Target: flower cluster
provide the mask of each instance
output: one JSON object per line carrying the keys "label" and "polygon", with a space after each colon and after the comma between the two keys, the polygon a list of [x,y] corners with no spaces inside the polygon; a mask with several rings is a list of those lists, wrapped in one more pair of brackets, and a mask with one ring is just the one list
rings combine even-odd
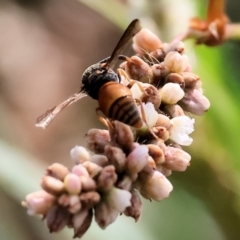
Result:
{"label": "flower cluster", "polygon": [[145,198],[160,201],[169,196],[173,188],[167,177],[174,171],[185,171],[192,157],[180,147],[189,146],[193,140],[188,136],[194,131],[194,120],[187,116],[186,113],[201,115],[209,108],[210,104],[208,100],[203,94],[200,78],[195,74],[191,72],[191,68],[187,57],[184,53],[184,45],[181,41],[170,44],[163,43],[152,33],[148,29],[143,29],[133,38],[133,47],[137,54],[131,57],[119,56],[124,60],[118,71],[122,83],[130,88],[144,123],[140,129],[135,129],[121,122],[114,120],[104,119],[108,129],[90,129],[86,135],[87,149],[80,146],[74,147],[70,153],[75,165],[71,170],[60,164],[55,163],[48,167],[46,174],[42,179],[41,186],[43,190],[29,194],[23,204],[28,209],[28,213],[34,215],[43,215],[51,232],[56,232],[67,226],[74,229],[74,237],[81,237],[90,226],[93,216],[100,227],[104,229],[116,219],[119,214],[124,214],[138,220],[141,214],[142,206],[141,196]]}

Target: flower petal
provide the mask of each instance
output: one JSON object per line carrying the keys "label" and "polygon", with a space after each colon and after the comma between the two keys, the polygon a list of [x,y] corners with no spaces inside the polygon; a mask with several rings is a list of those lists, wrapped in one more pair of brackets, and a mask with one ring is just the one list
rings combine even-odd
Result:
{"label": "flower petal", "polygon": [[166,103],[169,104],[175,104],[184,97],[184,92],[180,86],[179,84],[175,83],[168,83],[163,86],[164,87],[160,90],[161,96],[161,100]]}
{"label": "flower petal", "polygon": [[153,176],[152,174],[151,178],[147,179],[141,187],[140,191],[143,196],[149,199],[153,199],[157,201],[160,201],[168,197],[173,188],[173,187],[169,180],[161,173],[157,171],[154,171]]}
{"label": "flower petal", "polygon": [[[154,126],[156,123],[158,119],[158,114],[154,107],[154,105],[150,102],[146,103],[142,103],[143,110],[146,120],[147,123],[150,128]],[[138,106],[139,111],[142,118],[142,113],[141,106]],[[146,125],[145,123],[144,125]]]}
{"label": "flower petal", "polygon": [[116,210],[120,213],[124,211],[126,208],[127,207],[131,206],[131,193],[125,190],[120,189],[116,188],[112,188],[110,192],[108,193],[107,197],[107,201],[109,205],[112,208]]}
{"label": "flower petal", "polygon": [[175,142],[181,145],[188,146],[192,143],[193,139],[188,136],[190,134],[194,131],[194,126],[195,119],[192,119],[186,116],[180,116],[172,119],[171,118],[171,122],[173,126],[171,129],[170,138],[171,139]]}

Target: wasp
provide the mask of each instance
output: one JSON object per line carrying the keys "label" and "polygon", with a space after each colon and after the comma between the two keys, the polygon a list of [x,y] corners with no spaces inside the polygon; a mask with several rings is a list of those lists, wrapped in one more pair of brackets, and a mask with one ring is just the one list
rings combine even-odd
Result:
{"label": "wasp", "polygon": [[123,49],[129,42],[141,29],[140,23],[138,19],[134,19],[124,32],[113,51],[110,57],[104,59],[97,63],[92,65],[85,70],[82,76],[82,85],[80,91],[72,95],[67,99],[54,107],[46,111],[44,114],[37,118],[36,126],[44,128],[48,126],[58,113],[68,106],[86,96],[89,96],[97,100],[99,104],[99,108],[106,117],[113,120],[117,120],[136,128],[139,128],[144,124],[141,118],[137,107],[135,101],[132,96],[130,89],[120,83],[120,76],[112,69],[115,63]]}

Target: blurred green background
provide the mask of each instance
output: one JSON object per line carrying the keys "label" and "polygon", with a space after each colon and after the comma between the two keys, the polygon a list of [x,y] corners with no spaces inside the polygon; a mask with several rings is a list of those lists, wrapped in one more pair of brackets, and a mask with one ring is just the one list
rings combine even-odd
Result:
{"label": "blurred green background", "polygon": [[[35,119],[48,108],[65,99],[70,95],[79,90],[82,72],[90,65],[104,58],[110,54],[124,29],[132,19],[139,18],[143,26],[152,29],[162,40],[167,42],[186,28],[189,18],[196,16],[204,17],[208,1],[186,0],[86,0],[82,1],[56,0],[0,0],[0,184],[0,240],[39,240],[72,239],[72,232],[67,230],[54,234],[49,234],[45,224],[35,217],[28,216],[20,203],[28,193],[39,189],[39,181],[49,163],[60,162],[68,166],[73,166],[68,153],[74,145],[84,145],[84,135],[89,128],[102,126],[96,121],[95,112],[96,102],[89,98],[83,99],[62,113],[46,131],[34,127]],[[87,240],[116,239],[133,240],[179,240],[240,239],[240,79],[240,42],[229,41],[218,47],[212,48],[196,45],[189,39],[186,43],[186,52],[190,59],[194,72],[202,78],[205,95],[211,100],[211,108],[204,116],[196,118],[196,129],[193,135],[194,141],[191,147],[185,149],[192,154],[191,166],[184,173],[173,173],[169,178],[175,188],[169,198],[160,203],[144,201],[144,209],[139,223],[123,216],[103,231],[94,223],[82,239]],[[233,22],[240,22],[240,1],[228,0],[226,4],[226,10],[229,17]]]}

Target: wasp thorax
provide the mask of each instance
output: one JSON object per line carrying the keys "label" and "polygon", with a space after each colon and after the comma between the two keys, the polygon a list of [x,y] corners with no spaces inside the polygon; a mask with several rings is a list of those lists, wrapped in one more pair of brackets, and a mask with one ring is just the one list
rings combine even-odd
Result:
{"label": "wasp thorax", "polygon": [[81,91],[85,92],[91,97],[94,99],[98,99],[98,94],[100,89],[105,83],[110,82],[119,82],[119,80],[118,76],[113,70],[108,68],[104,62],[103,63],[104,59],[98,63],[92,65],[85,70],[82,77],[82,84]]}

